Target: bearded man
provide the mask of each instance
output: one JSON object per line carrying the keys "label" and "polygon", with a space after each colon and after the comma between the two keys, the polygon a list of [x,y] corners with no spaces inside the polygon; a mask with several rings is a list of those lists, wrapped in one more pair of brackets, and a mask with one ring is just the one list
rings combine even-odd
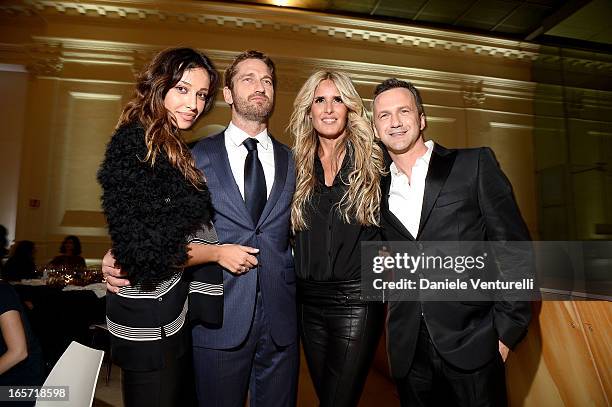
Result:
{"label": "bearded man", "polygon": [[237,56],[225,72],[224,100],[231,106],[232,117],[230,124],[223,132],[200,141],[193,149],[196,165],[205,175],[215,211],[213,221],[220,243],[235,243],[259,249],[257,265],[238,274],[223,272],[224,302],[223,321],[220,326],[197,325],[193,330],[193,345],[197,392],[200,406],[244,406],[248,391],[250,395],[250,406],[294,406],[296,401],[298,362],[294,264],[289,242],[290,206],[295,185],[294,164],[289,148],[270,136],[267,129],[268,119],[273,109],[275,77],[274,65],[270,58],[258,51],[245,51]]}

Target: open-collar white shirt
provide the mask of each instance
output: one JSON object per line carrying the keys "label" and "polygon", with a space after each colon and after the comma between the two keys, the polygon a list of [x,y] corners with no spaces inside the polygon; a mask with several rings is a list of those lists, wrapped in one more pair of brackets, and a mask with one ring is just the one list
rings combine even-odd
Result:
{"label": "open-collar white shirt", "polygon": [[429,140],[424,143],[428,150],[424,155],[418,158],[413,166],[410,178],[398,169],[394,162],[390,166],[391,182],[388,201],[390,210],[411,234],[415,239],[418,235],[424,195],[425,183],[431,157],[434,145],[433,141]]}

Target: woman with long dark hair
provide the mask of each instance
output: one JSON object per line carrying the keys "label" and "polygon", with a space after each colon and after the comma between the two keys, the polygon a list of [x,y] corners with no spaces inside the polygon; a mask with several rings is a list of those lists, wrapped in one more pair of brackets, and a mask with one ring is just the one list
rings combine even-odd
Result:
{"label": "woman with long dark hair", "polygon": [[309,77],[296,97],[289,129],[295,140],[293,152],[296,163],[296,185],[291,216],[295,239],[295,258],[298,298],[298,318],[307,363],[321,406],[357,406],[382,330],[384,320],[382,303],[367,302],[361,299],[360,282],[361,241],[379,240],[380,175],[383,170],[383,155],[380,146],[376,143],[363,103],[349,77],[343,73],[319,71]]}
{"label": "woman with long dark hair", "polygon": [[52,259],[49,263],[50,266],[63,266],[70,269],[82,269],[86,268],[86,264],[85,260],[81,255],[81,243],[79,238],[74,235],[69,235],[64,238],[59,249],[60,254]]}
{"label": "woman with long dark hair", "polygon": [[[16,291],[11,285],[0,279],[0,386],[39,386],[43,384],[44,374],[42,351],[37,339],[33,334],[21,301]],[[23,402],[16,405],[29,405],[34,406],[34,402],[28,403]]]}
{"label": "woman with long dark hair", "polygon": [[2,278],[7,281],[16,281],[24,279],[29,279],[36,278],[35,247],[34,242],[27,240],[23,240],[15,243],[14,246],[10,249],[9,256],[2,270]]}
{"label": "woman with long dark hair", "polygon": [[[176,48],[160,52],[138,77],[133,97],[124,108],[98,174],[98,179],[103,188],[102,205],[107,218],[112,244],[112,255],[131,284],[107,295],[107,322],[110,334],[113,360],[122,368],[122,387],[125,406],[165,406],[190,405],[193,401],[190,334],[187,317],[189,283],[183,271],[185,266],[216,261],[234,273],[257,264],[253,256],[255,249],[234,245],[197,244],[216,242],[216,235],[211,221],[213,209],[203,175],[196,167],[192,156],[181,135],[181,131],[190,128],[200,116],[212,108],[219,75],[205,54],[190,48]],[[222,294],[222,283],[204,285],[214,297]]]}

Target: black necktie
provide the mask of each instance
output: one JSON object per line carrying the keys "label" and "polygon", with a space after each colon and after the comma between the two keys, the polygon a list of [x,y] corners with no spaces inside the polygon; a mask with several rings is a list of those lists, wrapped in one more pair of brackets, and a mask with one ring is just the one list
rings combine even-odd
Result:
{"label": "black necktie", "polygon": [[257,144],[258,142],[255,138],[249,137],[243,143],[248,152],[245,162],[244,173],[244,197],[246,206],[250,213],[254,223],[257,224],[265,205],[267,198],[266,182],[262,165],[258,157]]}

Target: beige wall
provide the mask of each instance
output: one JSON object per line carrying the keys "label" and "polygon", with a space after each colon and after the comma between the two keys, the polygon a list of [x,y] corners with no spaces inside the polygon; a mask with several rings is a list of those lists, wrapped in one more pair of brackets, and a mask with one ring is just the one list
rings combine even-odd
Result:
{"label": "beige wall", "polygon": [[[130,94],[135,72],[158,50],[169,46],[186,45],[203,49],[222,71],[237,52],[250,48],[262,49],[276,60],[278,77],[275,111],[269,127],[274,135],[290,145],[292,139],[284,132],[295,95],[304,80],[314,69],[340,69],[350,74],[368,103],[375,85],[389,76],[411,80],[421,89],[428,117],[427,136],[449,147],[491,146],[513,186],[521,211],[534,238],[561,239],[604,239],[612,236],[603,232],[612,222],[612,185],[609,165],[612,155],[612,88],[612,66],[607,55],[570,52],[560,59],[558,50],[542,49],[535,44],[416,27],[275,8],[248,7],[188,0],[148,2],[83,1],[15,1],[0,7],[0,63],[22,65],[28,74],[0,71],[0,89],[14,95],[0,102],[4,133],[0,133],[3,161],[2,184],[7,183],[6,194],[0,198],[0,222],[16,223],[18,239],[34,239],[39,247],[39,263],[53,256],[63,236],[71,232],[82,237],[85,257],[100,258],[109,245],[99,202],[100,191],[94,176],[120,110]],[[545,303],[530,333],[509,362],[508,371],[512,405],[547,406],[609,405],[610,379],[610,303]],[[193,141],[228,124],[230,110],[219,96],[214,110],[186,134]],[[603,170],[588,169],[601,162],[609,164]],[[38,208],[29,207],[29,199],[41,200]],[[596,334],[583,322],[587,316]]]}
{"label": "beige wall", "polygon": [[8,237],[10,242],[14,238],[16,230],[17,213],[18,203],[17,199],[20,180],[20,173],[24,126],[25,106],[28,89],[28,74],[22,66],[4,64],[0,63],[0,92],[3,96],[0,100],[0,122],[2,126],[0,133],[0,223],[8,229]]}
{"label": "beige wall", "polygon": [[534,308],[534,319],[527,336],[510,356],[506,365],[508,393],[511,406],[555,407],[560,406],[610,406],[612,391],[610,365],[612,358],[610,345],[612,338],[612,303],[601,301],[546,301]]}
{"label": "beige wall", "polygon": [[[429,120],[426,136],[451,147],[488,145],[494,148],[502,166],[513,184],[523,213],[531,231],[537,236],[537,214],[535,196],[532,101],[535,84],[529,81],[532,60],[539,48],[531,44],[354,19],[347,19],[280,9],[247,8],[217,3],[181,1],[181,12],[166,2],[144,5],[127,1],[121,9],[102,2],[45,2],[36,7],[25,1],[12,8],[12,15],[0,13],[0,33],[8,42],[0,45],[0,62],[22,63],[29,71],[29,97],[24,105],[29,119],[24,121],[23,144],[28,149],[22,160],[17,229],[18,238],[35,240],[39,247],[39,262],[51,257],[63,235],[73,233],[83,237],[85,256],[99,258],[108,244],[98,199],[100,192],[95,182],[95,172],[120,109],[130,92],[134,73],[158,50],[167,46],[188,45],[204,49],[222,71],[236,52],[250,48],[263,49],[275,59],[279,78],[275,110],[269,126],[276,137],[289,144],[291,140],[285,130],[295,94],[309,73],[321,68],[344,70],[352,76],[362,96],[368,101],[375,85],[391,75],[411,80],[422,90]],[[186,135],[194,140],[227,123],[231,113],[219,95],[215,109]],[[41,200],[40,208],[30,208],[27,204],[31,198]]]}

